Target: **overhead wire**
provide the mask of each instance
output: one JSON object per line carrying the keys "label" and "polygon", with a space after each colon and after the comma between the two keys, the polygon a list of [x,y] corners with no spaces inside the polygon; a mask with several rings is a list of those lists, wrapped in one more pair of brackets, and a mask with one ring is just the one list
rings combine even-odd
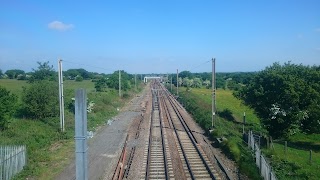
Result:
{"label": "overhead wire", "polygon": [[112,69],[100,67],[90,65],[81,63],[74,62],[70,61],[62,60],[64,62],[72,64],[77,64],[78,65],[90,67],[94,68],[101,69],[108,71],[118,71],[116,69]]}
{"label": "overhead wire", "polygon": [[188,70],[191,71],[198,68],[203,65],[208,63],[212,60],[207,60],[209,61],[206,61],[196,66],[191,69]]}

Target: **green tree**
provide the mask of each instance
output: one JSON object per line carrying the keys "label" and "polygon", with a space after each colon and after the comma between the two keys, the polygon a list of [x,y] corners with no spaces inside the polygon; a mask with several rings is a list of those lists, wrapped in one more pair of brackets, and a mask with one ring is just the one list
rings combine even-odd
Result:
{"label": "green tree", "polygon": [[33,83],[28,87],[23,89],[23,94],[22,99],[24,104],[24,108],[27,116],[38,119],[57,116],[59,111],[58,92],[58,86],[56,83],[49,81],[43,80],[41,81],[37,81]]}
{"label": "green tree", "polygon": [[200,88],[202,85],[202,80],[199,78],[194,78],[193,81],[193,86],[197,88]]}
{"label": "green tree", "polygon": [[[129,89],[131,89],[131,81],[133,77],[134,76],[130,75],[124,71],[121,71],[121,89],[125,91]],[[116,70],[113,74],[108,77],[108,79],[107,83],[108,87],[116,89],[120,88],[119,87],[119,72],[117,71]]]}
{"label": "green tree", "polygon": [[75,81],[79,82],[83,81],[83,77],[79,75],[77,77],[76,75]]}
{"label": "green tree", "polygon": [[183,71],[179,73],[179,77],[183,78],[181,79],[187,78],[192,79],[193,77],[192,73],[189,71]]}
{"label": "green tree", "polygon": [[29,83],[30,82],[45,80],[57,80],[57,74],[54,70],[52,64],[50,67],[49,62],[48,60],[47,62],[40,63],[42,62],[37,62],[38,66],[38,68],[37,69],[33,69],[32,77],[29,79]]}
{"label": "green tree", "polygon": [[7,128],[12,117],[16,111],[17,97],[9,91],[5,89],[6,88],[0,86],[0,125],[0,129],[4,129]]}
{"label": "green tree", "polygon": [[303,131],[311,133],[319,132],[319,118],[320,90],[320,74],[319,67],[313,67],[291,64],[290,62],[283,65],[276,63],[262,71],[257,73],[252,79],[250,83],[235,94],[238,98],[242,99],[245,103],[253,108],[257,113],[268,130],[270,134],[276,137],[289,136],[299,131]]}
{"label": "green tree", "polygon": [[187,77],[186,77],[182,79],[182,85],[189,88],[193,85],[193,81],[192,81]]}
{"label": "green tree", "polygon": [[68,69],[67,71],[63,72],[63,75],[69,79],[73,80],[79,75],[81,74],[76,70],[78,69]]}
{"label": "green tree", "polygon": [[97,81],[95,83],[95,87],[96,91],[101,92],[105,91],[107,88],[108,87],[107,82],[108,78],[103,77],[101,78]]}
{"label": "green tree", "polygon": [[211,83],[207,78],[204,82],[203,80],[203,86],[204,84],[206,88],[209,88],[211,84]]}
{"label": "green tree", "polygon": [[3,74],[2,70],[0,68],[0,80],[2,78]]}
{"label": "green tree", "polygon": [[182,86],[182,84],[183,82],[181,77],[179,77],[178,80],[178,85],[181,86]]}
{"label": "green tree", "polygon": [[80,77],[83,77],[83,79],[88,79],[92,78],[92,73],[89,72],[84,69],[80,68],[82,69],[77,69],[78,73],[82,76]]}
{"label": "green tree", "polygon": [[10,78],[8,79],[15,79],[19,76],[17,75],[22,75],[20,74],[24,75],[26,73],[22,70],[16,69],[11,69],[13,70],[8,70],[4,73]]}

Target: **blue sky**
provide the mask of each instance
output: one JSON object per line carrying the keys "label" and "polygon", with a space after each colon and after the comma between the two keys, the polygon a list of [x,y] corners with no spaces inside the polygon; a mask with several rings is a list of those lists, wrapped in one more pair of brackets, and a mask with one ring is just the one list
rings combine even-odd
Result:
{"label": "blue sky", "polygon": [[121,68],[130,73],[174,73],[176,69],[197,72],[211,71],[210,63],[204,63],[215,57],[217,62],[216,66],[217,72],[252,71],[261,70],[275,62],[285,62],[290,61],[297,64],[314,65],[320,65],[320,0],[289,0],[245,1],[186,0],[112,1],[107,0],[101,1],[61,1],[42,1],[30,0],[26,1],[6,0],[0,0],[0,68],[4,71],[8,69],[21,69],[29,71],[37,66],[36,61],[48,61],[56,67],[58,58],[65,60],[63,64],[65,69],[74,68],[83,68],[91,71],[109,73]]}

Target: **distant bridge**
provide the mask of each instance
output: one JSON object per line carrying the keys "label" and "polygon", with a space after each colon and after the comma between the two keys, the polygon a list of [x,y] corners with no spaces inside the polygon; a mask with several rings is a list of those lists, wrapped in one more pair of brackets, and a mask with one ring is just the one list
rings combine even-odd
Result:
{"label": "distant bridge", "polygon": [[163,77],[144,77],[144,83],[148,82],[149,79],[160,79],[161,82],[162,78]]}

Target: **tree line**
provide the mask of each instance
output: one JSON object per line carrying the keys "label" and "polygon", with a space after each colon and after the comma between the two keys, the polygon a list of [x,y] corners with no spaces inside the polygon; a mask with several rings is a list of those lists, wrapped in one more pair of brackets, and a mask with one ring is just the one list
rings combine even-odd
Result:
{"label": "tree line", "polygon": [[[234,90],[239,90],[243,85],[247,84],[256,72],[241,72],[227,73],[219,72],[217,73],[216,74],[216,87],[218,88]],[[192,73],[189,71],[183,71],[178,74],[178,84],[179,86],[183,86],[189,88],[198,88],[202,87],[211,88],[212,76],[212,72]],[[177,78],[176,74],[170,74],[167,79],[167,83],[171,83],[171,79],[172,77],[172,82],[175,86],[177,83]]]}
{"label": "tree line", "polygon": [[320,66],[305,66],[301,64],[293,64],[289,62],[284,64],[275,63],[254,75],[249,82],[238,91],[233,94],[243,101],[247,105],[253,108],[270,134],[275,137],[288,137],[298,132],[309,133],[320,133]]}
{"label": "tree line", "polygon": [[[26,87],[23,87],[21,101],[19,101],[18,96],[12,93],[0,85],[0,130],[8,128],[13,117],[14,116],[25,117],[44,120],[51,117],[56,117],[59,115],[58,80],[58,74],[49,62],[38,62],[38,67],[29,73],[25,73],[24,71],[15,69],[11,70],[7,70],[4,75],[0,69],[0,77],[5,78],[22,80],[26,80],[30,84]],[[101,92],[105,91],[109,88],[114,89],[118,89],[119,83],[118,70],[111,74],[106,74],[92,73],[82,69],[69,69],[63,73],[65,79],[80,81],[84,79],[93,81],[95,84],[96,91]],[[125,92],[133,88],[134,76],[124,71],[121,71],[121,89]],[[20,77],[26,77],[24,78],[18,78]]]}

